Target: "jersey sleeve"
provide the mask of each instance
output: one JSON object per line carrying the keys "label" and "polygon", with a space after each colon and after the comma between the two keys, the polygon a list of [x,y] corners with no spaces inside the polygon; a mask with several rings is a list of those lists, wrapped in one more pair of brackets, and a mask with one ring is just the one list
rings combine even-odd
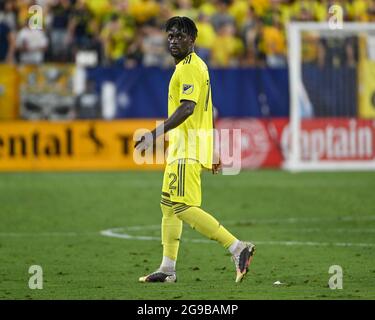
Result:
{"label": "jersey sleeve", "polygon": [[193,65],[188,64],[181,66],[180,70],[179,79],[179,101],[184,100],[188,100],[197,103],[199,98],[202,86],[202,77],[198,69]]}

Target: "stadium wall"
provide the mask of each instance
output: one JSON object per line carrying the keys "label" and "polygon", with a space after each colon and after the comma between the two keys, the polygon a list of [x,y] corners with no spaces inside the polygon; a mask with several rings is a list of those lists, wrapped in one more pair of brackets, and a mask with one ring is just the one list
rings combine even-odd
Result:
{"label": "stadium wall", "polygon": [[[289,117],[289,103],[288,72],[286,68],[250,68],[216,69],[210,69],[213,103],[218,112],[220,117]],[[96,88],[99,95],[103,84],[110,82],[114,84],[116,89],[116,111],[115,118],[144,118],[167,117],[167,95],[169,81],[173,71],[157,68],[136,68],[132,69],[106,68],[101,67],[87,70],[87,80],[96,83]],[[269,109],[265,112],[264,105],[265,101]],[[266,101],[260,99],[261,96],[266,96]]]}
{"label": "stadium wall", "polygon": [[[5,120],[16,119],[19,115],[24,119],[36,120],[40,119],[59,120],[96,118],[115,119],[161,118],[166,117],[167,94],[169,80],[173,71],[172,69],[146,68],[123,69],[119,68],[95,68],[87,70],[86,87],[94,91],[74,93],[72,85],[75,81],[74,65],[65,64],[44,64],[38,67],[24,66],[14,67],[0,66],[0,119]],[[284,68],[252,68],[218,69],[210,69],[214,105],[220,118],[229,117],[275,118],[289,116],[289,102],[288,71]],[[333,114],[337,116],[360,116],[368,118],[373,116],[373,83],[369,69],[358,74],[368,81],[363,81],[359,115],[356,109],[357,89],[355,83],[355,70],[347,69],[331,70],[330,77],[325,77],[321,70],[315,66],[309,66],[305,72],[309,85],[307,90],[315,108],[314,112],[316,116],[327,116],[332,106],[340,106]],[[85,108],[85,112],[75,108],[84,97],[94,92],[99,101],[99,105],[91,108]],[[332,100],[332,79],[342,78],[344,73],[351,81],[349,86],[336,88],[334,96],[341,99]],[[108,101],[105,88],[111,88],[110,103]]]}

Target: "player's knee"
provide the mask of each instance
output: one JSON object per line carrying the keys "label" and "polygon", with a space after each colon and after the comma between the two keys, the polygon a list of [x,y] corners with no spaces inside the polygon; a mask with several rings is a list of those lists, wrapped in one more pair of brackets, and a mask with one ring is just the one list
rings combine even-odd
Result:
{"label": "player's knee", "polygon": [[171,200],[165,195],[167,194],[162,194],[160,204],[161,210],[163,214],[163,216],[168,216],[173,215],[173,210],[172,206],[173,204]]}
{"label": "player's knee", "polygon": [[190,206],[184,203],[177,203],[173,202],[172,205],[173,211],[176,216],[178,216],[182,213],[186,211],[186,210],[190,208]]}
{"label": "player's knee", "polygon": [[165,218],[172,217],[174,215],[174,211],[172,207],[172,205],[166,204],[162,202],[161,201],[160,206],[163,217],[167,217]]}
{"label": "player's knee", "polygon": [[192,207],[187,205],[179,203],[173,206],[173,210],[176,217],[182,221],[183,221],[189,225],[190,225],[191,228],[195,229],[196,225],[196,222],[194,216],[195,215],[188,211],[187,210]]}

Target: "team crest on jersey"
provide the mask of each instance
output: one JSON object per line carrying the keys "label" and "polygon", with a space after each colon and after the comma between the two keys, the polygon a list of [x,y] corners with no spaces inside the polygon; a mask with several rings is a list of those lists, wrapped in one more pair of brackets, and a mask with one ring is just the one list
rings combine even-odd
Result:
{"label": "team crest on jersey", "polygon": [[188,95],[192,93],[194,89],[194,85],[188,84],[183,84],[183,92],[181,93]]}

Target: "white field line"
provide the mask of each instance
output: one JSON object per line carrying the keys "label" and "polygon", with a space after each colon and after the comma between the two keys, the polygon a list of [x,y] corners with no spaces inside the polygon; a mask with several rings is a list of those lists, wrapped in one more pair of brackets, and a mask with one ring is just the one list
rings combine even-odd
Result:
{"label": "white field line", "polygon": [[[290,224],[308,222],[314,223],[317,222],[328,222],[330,221],[339,223],[340,222],[349,222],[353,221],[360,222],[364,221],[366,222],[370,221],[375,221],[375,216],[360,216],[356,217],[350,216],[340,216],[336,217],[305,217],[307,218],[301,217],[277,218],[270,218],[241,220],[232,221],[234,220],[225,221],[221,222],[226,225],[237,226],[249,225],[254,224],[273,224],[277,223],[284,224]],[[160,224],[156,225],[148,225],[132,226],[126,227],[127,230],[134,231],[141,230],[158,229],[160,228]]]}
{"label": "white field line", "polygon": [[[356,217],[350,216],[341,216],[343,217],[337,216],[339,217],[305,217],[307,218],[301,217],[277,218],[255,219],[243,220],[239,220],[234,223],[235,225],[248,224],[254,223],[255,224],[265,224],[280,223],[284,224],[288,223],[288,224],[308,222],[314,223],[315,222],[328,222],[330,221],[339,223],[340,222],[349,222],[354,221],[358,222],[365,221],[375,221],[375,216],[360,216]],[[234,221],[228,221],[230,224]]]}
{"label": "white field line", "polygon": [[[331,243],[327,242],[315,242],[309,241],[305,242],[301,241],[265,241],[249,240],[258,245],[274,245],[297,246],[328,246],[351,247],[375,247],[375,243],[357,243],[335,242]],[[101,231],[100,234],[104,236],[117,238],[130,240],[151,241],[160,241],[160,237],[146,236],[141,236],[131,235],[128,233],[118,233],[126,228],[115,228]],[[196,243],[214,243],[214,241],[206,239],[195,239],[183,238],[183,241],[186,241]]]}
{"label": "white field line", "polygon": [[[311,222],[334,221],[338,222],[347,221],[375,221],[375,216],[352,217],[348,216],[347,217],[329,218],[300,218],[272,219],[257,219],[245,221],[226,221],[223,225],[232,225],[239,226],[249,224],[285,223],[288,224],[292,224],[300,222]],[[134,235],[129,233],[140,231],[153,230],[160,230],[160,225],[146,225],[142,226],[133,226],[118,228],[113,228],[101,231],[100,234],[104,236],[130,240],[151,241],[160,241],[160,237],[152,236]],[[361,243],[339,242],[334,242],[296,241],[261,241],[250,240],[253,242],[260,245],[274,245],[297,246],[327,246],[350,247],[354,246],[359,247],[375,247],[375,243]],[[346,232],[371,233],[375,232],[375,229],[371,229],[333,228],[329,229],[315,228],[299,228],[295,231],[302,232],[337,232],[342,233]],[[195,243],[213,243],[213,240],[203,239],[195,239],[183,238],[183,241],[187,241]]]}

